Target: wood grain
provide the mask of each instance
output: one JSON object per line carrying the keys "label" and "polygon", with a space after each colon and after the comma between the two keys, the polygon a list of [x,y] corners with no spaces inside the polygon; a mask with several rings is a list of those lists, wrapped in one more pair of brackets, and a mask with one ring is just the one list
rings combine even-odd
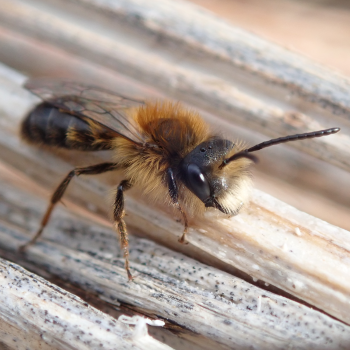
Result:
{"label": "wood grain", "polygon": [[[76,217],[60,207],[56,210],[43,238],[24,255],[18,255],[17,247],[36,230],[46,202],[37,197],[51,192],[60,180],[74,165],[89,164],[110,158],[110,154],[54,153],[25,146],[18,138],[18,126],[22,118],[39,101],[21,86],[26,76],[0,65],[0,160],[5,173],[14,174],[0,180],[0,254],[37,273],[91,294],[94,299],[111,310],[119,307],[166,320],[166,327],[179,336],[159,330],[159,339],[177,349],[219,349],[240,348],[283,349],[289,346],[302,349],[347,349],[349,345],[349,283],[350,233],[300,211],[258,190],[254,190],[250,202],[238,217],[230,218],[213,213],[190,223],[189,245],[183,246],[176,242],[183,229],[176,212],[148,203],[138,189],[128,194],[126,205],[128,231],[148,239],[130,238],[131,268],[136,275],[135,283],[127,283],[121,255],[117,245],[115,233],[108,228],[109,205],[105,194],[119,182],[120,174],[94,178],[83,178],[73,182],[65,201]],[[89,82],[103,72],[108,87],[116,83],[132,91],[132,78],[145,85],[138,91],[150,96],[169,96],[211,113],[205,115],[206,120],[230,134],[234,129],[241,137],[247,129],[272,137],[336,126],[343,128],[341,134],[308,142],[291,143],[300,153],[286,153],[277,147],[278,160],[271,168],[288,178],[298,178],[299,194],[303,194],[308,183],[315,191],[339,198],[346,206],[350,199],[346,191],[349,175],[349,127],[350,105],[348,80],[302,57],[229,25],[220,19],[186,2],[133,0],[127,1],[90,0],[40,1],[0,0],[0,37],[2,48],[0,58],[14,66],[42,76],[57,66],[56,77],[62,72],[74,78],[74,65]],[[13,322],[25,322],[16,313],[12,321],[5,317],[3,344],[12,346]],[[10,315],[14,305],[4,301],[0,315]],[[36,344],[46,344],[35,327],[32,336]],[[29,274],[13,265],[20,280]],[[53,340],[57,328],[53,326],[48,332]],[[47,300],[38,299],[39,310]],[[3,296],[7,298],[8,289],[4,283]],[[24,289],[36,282],[30,278]],[[271,186],[278,182],[271,178]],[[66,71],[63,62],[68,62]]]}
{"label": "wood grain", "polygon": [[[98,225],[85,218],[72,215],[62,208],[58,209],[43,239],[21,256],[16,249],[29,238],[26,233],[36,226],[46,202],[14,187],[8,182],[1,182],[0,191],[1,208],[0,219],[0,251],[2,255],[19,262],[37,273],[69,283],[117,308],[124,306],[151,317],[165,319],[167,328],[175,329],[188,347],[191,343],[204,349],[230,349],[234,348],[249,349],[253,346],[260,349],[284,349],[291,341],[296,349],[346,349],[350,341],[350,327],[343,324],[313,309],[259,288],[236,277],[177,253],[148,240],[130,237],[130,260],[135,279],[132,283],[127,281],[122,253],[118,247],[115,233],[110,229]],[[12,313],[12,323],[19,322],[17,326],[23,333],[24,321],[35,323],[35,329],[29,332],[36,339],[39,331],[45,335],[40,342],[52,344],[61,349],[77,332],[80,336],[74,348],[83,348],[79,341],[86,342],[87,330],[93,333],[88,336],[92,343],[101,341],[107,350],[110,339],[106,343],[103,339],[109,322],[98,323],[103,316],[85,303],[78,300],[79,306],[72,307],[72,301],[67,302],[67,298],[76,298],[62,291],[39,278],[24,271],[20,268],[1,261],[0,297],[4,297],[1,308],[0,318]],[[96,333],[88,323],[87,319],[95,320]],[[57,332],[63,344],[60,348],[55,342]],[[15,292],[8,295],[7,288],[16,286]],[[118,337],[118,331],[111,330],[111,337]],[[143,339],[139,339],[138,345],[147,346]],[[117,342],[114,349],[125,345]],[[59,330],[61,326],[66,331],[62,334]],[[66,324],[70,317],[74,323]],[[45,309],[49,317],[44,317]],[[5,334],[14,335],[6,330]]]}
{"label": "wood grain", "polygon": [[[177,214],[164,208],[152,206],[140,195],[140,190],[130,193],[126,205],[127,216],[126,221],[134,233],[143,234],[176,250],[182,250],[195,257],[210,264],[224,264],[228,270],[235,271],[239,270],[252,277],[255,281],[260,280],[279,288],[307,302],[344,321],[349,323],[348,291],[350,287],[346,277],[349,271],[347,260],[349,254],[350,240],[348,231],[343,230],[297,210],[257,190],[253,192],[250,204],[237,216],[230,219],[216,214],[192,221],[188,239],[190,244],[186,248],[177,243],[177,239],[182,231],[182,224],[175,221]],[[59,159],[47,151],[23,146],[16,135],[17,130],[15,121],[16,115],[12,112],[2,115],[2,130],[0,130],[0,145],[2,161],[22,172],[43,186],[52,186],[72,167],[63,159]],[[68,197],[83,207],[88,208],[93,204],[93,211],[97,214],[108,213],[105,196],[109,184],[115,184],[119,181],[113,176],[100,181],[89,178],[80,180],[72,186]],[[18,93],[24,106],[26,100],[28,107],[34,99],[15,83],[8,80],[3,96],[8,91],[12,91],[8,98]],[[20,110],[17,109],[17,116],[20,120]]]}
{"label": "wood grain", "polygon": [[[0,348],[5,349],[78,349],[115,349],[119,348],[128,349],[151,349],[168,350],[173,349],[147,335],[139,338],[133,337],[134,329],[92,307],[81,299],[56,286],[13,263],[0,259]],[[2,225],[1,232],[11,232]]]}

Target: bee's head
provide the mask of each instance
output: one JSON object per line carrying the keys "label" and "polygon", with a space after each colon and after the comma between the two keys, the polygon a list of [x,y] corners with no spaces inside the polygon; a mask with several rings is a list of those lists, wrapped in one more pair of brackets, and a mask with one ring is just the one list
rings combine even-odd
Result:
{"label": "bee's head", "polygon": [[250,153],[275,145],[293,141],[326,136],[339,132],[341,128],[336,128],[338,127],[306,133],[291,135],[265,141],[247,149],[241,146],[234,144],[230,141],[219,138],[213,138],[203,142],[191,151],[184,159],[181,166],[182,179],[189,190],[193,192],[207,207],[214,207],[225,213],[232,214],[237,213],[240,208],[248,198],[251,182],[249,174],[247,170],[251,162],[257,161],[257,158]]}
{"label": "bee's head", "polygon": [[189,153],[183,160],[181,167],[181,172],[182,180],[188,189],[203,202],[206,207],[213,207],[218,209],[224,213],[231,214],[235,214],[248,198],[251,183],[248,168],[252,161],[252,157],[241,157],[225,167],[222,167],[224,160],[230,155],[240,152],[242,148],[227,140],[219,138],[213,138],[200,144]]}

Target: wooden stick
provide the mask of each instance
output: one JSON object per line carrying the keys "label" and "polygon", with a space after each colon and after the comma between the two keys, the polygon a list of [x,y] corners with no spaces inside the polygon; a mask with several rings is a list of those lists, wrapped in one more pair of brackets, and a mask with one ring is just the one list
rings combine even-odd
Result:
{"label": "wooden stick", "polygon": [[[102,227],[84,218],[74,216],[62,207],[56,211],[56,215],[42,240],[28,249],[25,255],[18,254],[17,249],[28,237],[24,232],[35,226],[46,203],[33,195],[17,189],[9,183],[0,181],[0,198],[2,198],[0,216],[0,253],[47,277],[54,277],[64,283],[73,284],[83,292],[98,297],[110,306],[121,307],[126,306],[138,312],[167,321],[167,327],[173,328],[172,324],[177,325],[175,329],[182,339],[176,348],[195,349],[247,349],[252,348],[284,349],[290,344],[301,349],[340,349],[350,342],[350,327],[313,309],[257,287],[236,277],[177,253],[148,240],[130,237],[130,263],[135,278],[133,282],[128,282],[124,265],[123,253],[119,248],[113,230]],[[95,329],[99,329],[100,325],[94,309],[83,304],[80,308],[70,308],[71,302],[65,305],[68,295],[59,290],[55,293],[42,287],[45,283],[42,279],[30,275],[17,267],[18,273],[7,267],[1,272],[0,285],[1,315],[12,313],[12,322],[24,322],[30,315],[30,321],[37,324],[32,333],[37,334],[37,327],[51,339],[60,327],[61,321],[56,325],[50,321],[57,315],[67,321],[71,318],[72,322],[66,326],[63,342],[79,332],[81,325],[86,325],[86,319],[95,319]],[[106,333],[93,333],[90,338],[96,341]],[[50,303],[60,303],[51,312]],[[5,288],[16,284],[15,292]],[[165,223],[163,218],[158,217],[159,226]],[[75,309],[83,311],[77,319]],[[49,318],[44,317],[44,310],[49,310]],[[108,322],[102,321],[102,327],[108,328]],[[63,317],[59,309],[63,307],[66,312]],[[218,248],[223,255],[224,245]],[[91,330],[87,325],[82,331]],[[146,345],[141,338],[138,343]],[[276,275],[281,270],[276,266]],[[81,324],[76,330],[75,323]],[[33,296],[29,293],[41,293]],[[4,266],[0,261],[0,269]],[[108,343],[103,341],[106,348]],[[17,312],[20,308],[20,317]]]}
{"label": "wooden stick", "polygon": [[[78,297],[25,270],[16,264],[0,259],[0,318],[1,322],[0,333],[0,348],[9,349],[15,348],[20,349],[85,349],[151,349],[168,350],[173,349],[146,334],[136,337],[133,328],[94,308]],[[1,231],[3,232],[5,226],[1,226]]]}
{"label": "wooden stick", "polygon": [[[166,213],[164,208],[150,208],[149,203],[143,201],[137,192],[127,197],[126,210],[126,222],[137,235],[142,233],[177,250],[181,250],[203,261],[231,271],[241,270],[246,274],[252,276],[252,280],[260,280],[279,288],[309,303],[346,322],[350,322],[349,314],[348,292],[350,288],[347,277],[348,267],[346,258],[349,254],[350,242],[349,233],[299,211],[255,189],[252,196],[251,204],[236,217],[229,219],[225,217],[216,216],[191,222],[188,240],[191,244],[186,248],[176,242],[182,231],[182,224],[175,221],[177,214],[170,212]],[[0,153],[3,161],[31,177],[43,186],[50,186],[59,181],[59,174],[63,175],[70,167],[64,161],[45,151],[23,146],[13,133],[16,129],[14,121],[19,110],[13,111],[9,109],[11,116],[4,114],[2,120],[3,127],[0,131]],[[111,182],[111,178],[104,183],[89,179],[75,183],[69,197],[86,208],[94,204],[96,213],[108,212],[105,199],[106,184]],[[114,178],[114,183],[118,184],[118,180]],[[16,88],[13,84],[11,92]]]}

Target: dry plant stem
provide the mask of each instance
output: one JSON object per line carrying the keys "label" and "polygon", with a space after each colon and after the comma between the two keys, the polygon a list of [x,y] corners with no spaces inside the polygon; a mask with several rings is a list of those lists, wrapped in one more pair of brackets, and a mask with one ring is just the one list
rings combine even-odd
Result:
{"label": "dry plant stem", "polygon": [[[201,251],[205,252],[232,267],[240,269],[256,280],[260,279],[267,283],[274,285],[319,308],[345,322],[350,323],[349,291],[350,287],[348,282],[349,266],[347,262],[350,255],[350,237],[348,232],[305,214],[255,189],[253,194],[251,204],[237,216],[231,219],[213,217],[210,221],[201,220],[190,224],[197,229],[191,229],[188,236],[189,244],[186,248],[176,242],[184,227],[175,221],[173,216],[168,216],[163,212],[141,202],[139,197],[127,196],[125,222],[137,233],[143,232],[148,236],[177,250],[186,249],[187,253],[202,259]],[[15,110],[3,102],[4,107],[0,133],[0,152],[2,161],[25,173],[43,186],[54,189],[63,174],[72,169],[70,165],[50,153],[23,146],[14,134],[20,119],[30,103],[29,94],[8,82],[8,86],[12,91],[19,89],[19,95],[23,94]],[[107,214],[105,195],[109,187],[95,180],[81,179],[72,186],[69,198],[86,207],[94,203],[97,213]]]}
{"label": "dry plant stem", "polygon": [[[292,343],[295,349],[347,349],[350,342],[350,327],[312,309],[254,286],[238,278],[193,260],[147,240],[130,237],[130,260],[135,279],[133,283],[128,283],[124,266],[123,251],[119,248],[112,229],[107,229],[70,214],[62,207],[56,211],[56,215],[46,233],[46,239],[29,248],[24,256],[17,254],[17,247],[27,239],[27,235],[23,233],[36,225],[40,209],[45,207],[44,201],[17,189],[9,184],[0,181],[1,210],[0,215],[0,251],[15,260],[19,260],[25,266],[39,273],[44,272],[46,276],[55,276],[84,290],[115,306],[123,303],[140,312],[162,318],[178,325],[178,331],[182,329],[192,331],[184,337],[190,342],[201,345],[203,349],[251,349],[252,346],[259,349],[284,349]],[[30,287],[34,288],[37,283],[32,278],[22,283],[22,276],[15,277],[17,284],[16,297],[23,294]],[[0,307],[10,314],[17,305],[2,302]],[[46,307],[45,293],[43,298],[37,298],[35,310]],[[7,289],[1,296],[10,298],[15,297]]]}
{"label": "dry plant stem", "polygon": [[[53,7],[48,6],[44,11],[34,6],[17,1],[1,0],[2,9],[0,16],[2,23],[23,33],[47,42],[111,68],[120,71],[145,83],[152,84],[173,96],[208,110],[225,119],[236,122],[273,137],[296,133],[302,128],[304,132],[324,129],[323,120],[316,121],[301,113],[295,112],[293,103],[289,104],[284,95],[280,95],[280,85],[277,89],[273,84],[282,85],[285,89],[285,94],[295,93],[329,107],[333,111],[341,112],[347,123],[350,103],[347,94],[350,85],[348,81],[312,64],[306,60],[223,23],[209,14],[198,11],[194,6],[183,3],[179,5],[167,0],[156,2],[142,1],[133,2],[117,1],[112,6],[110,2],[79,1],[78,6],[100,8],[103,16],[106,10],[114,12],[116,17],[123,20],[118,28],[119,21],[113,21],[114,31],[110,31],[109,26],[101,26],[101,33],[91,30],[90,21],[71,21],[65,16],[58,18]],[[345,169],[350,169],[350,138],[343,134],[335,138],[324,138],[311,143],[296,143],[291,146]],[[173,52],[174,47],[169,47],[164,51],[155,39],[166,37],[176,47],[182,41],[182,48],[173,58],[167,50]],[[228,72],[198,66],[198,49],[215,68],[220,61]],[[257,86],[261,86],[259,92],[251,91],[251,77],[260,75]],[[76,2],[72,9],[72,13],[79,17]],[[236,81],[244,81],[242,88],[236,86]],[[131,40],[125,45],[125,32]],[[161,18],[166,18],[169,24],[165,26]],[[269,96],[261,95],[266,90],[270,92]],[[123,32],[123,39],[118,36],[118,31]],[[329,116],[328,112],[324,110],[324,117]],[[211,33],[220,33],[214,38]],[[150,46],[148,50],[144,49],[145,44]],[[266,82],[271,82],[267,90]],[[199,36],[200,29],[205,31]],[[181,17],[182,25],[177,21]],[[269,104],[272,97],[274,102]],[[108,22],[108,18],[102,17]],[[258,98],[252,96],[258,94]]]}
{"label": "dry plant stem", "polygon": [[171,348],[149,336],[138,338],[133,338],[133,329],[124,324],[92,307],[81,299],[12,263],[0,259],[0,348],[5,349],[27,349],[34,350],[38,349],[49,350],[57,349],[62,350],[74,349],[78,350],[97,349],[149,349],[170,350]]}

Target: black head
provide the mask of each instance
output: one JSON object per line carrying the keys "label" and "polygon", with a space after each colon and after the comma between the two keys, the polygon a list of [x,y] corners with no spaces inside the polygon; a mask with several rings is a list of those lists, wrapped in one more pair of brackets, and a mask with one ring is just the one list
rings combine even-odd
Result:
{"label": "black head", "polygon": [[181,164],[181,176],[182,180],[188,189],[193,193],[204,203],[206,207],[214,207],[224,212],[224,210],[216,199],[217,195],[225,189],[225,184],[220,177],[215,176],[214,168],[221,164],[226,155],[235,145],[230,141],[218,138],[214,138],[200,144],[187,155],[183,160]]}

